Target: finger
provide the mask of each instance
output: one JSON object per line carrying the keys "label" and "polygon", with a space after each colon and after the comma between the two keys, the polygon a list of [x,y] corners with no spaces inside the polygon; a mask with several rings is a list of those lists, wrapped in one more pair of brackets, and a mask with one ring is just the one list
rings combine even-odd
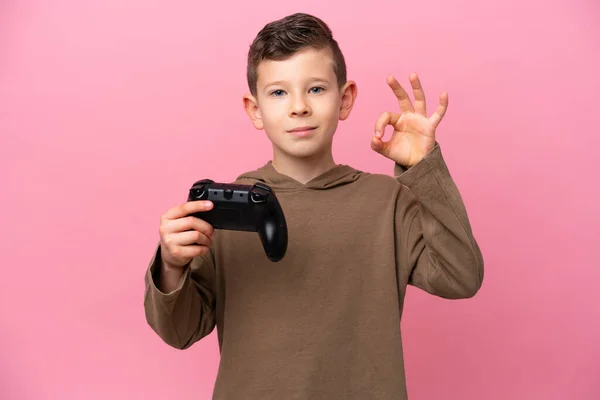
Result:
{"label": "finger", "polygon": [[404,89],[399,83],[393,76],[389,76],[387,79],[388,84],[396,96],[398,100],[402,112],[414,112],[413,106],[407,92]]}
{"label": "finger", "polygon": [[409,77],[413,91],[415,101],[414,108],[416,113],[426,116],[426,103],[425,94],[421,84],[418,76],[416,73],[412,73]]}
{"label": "finger", "polygon": [[177,241],[181,241],[180,244],[183,245],[190,245],[194,244],[206,246],[210,247],[212,244],[212,237],[201,231],[193,230],[182,232],[175,234],[177,237]]}
{"label": "finger", "polygon": [[174,251],[171,252],[171,256],[177,259],[188,259],[204,254],[208,253],[210,251],[210,247],[199,245],[192,244],[190,245],[177,247]]}
{"label": "finger", "polygon": [[194,230],[190,230],[188,231],[180,232],[169,235],[165,237],[164,242],[168,247],[175,246],[185,246],[192,245],[196,244],[206,246],[211,246],[212,242],[211,238],[202,232]]}
{"label": "finger", "polygon": [[399,120],[402,116],[400,114],[388,112],[383,112],[377,120],[375,124],[375,136],[381,139],[384,135],[385,129],[387,125],[396,125]]}
{"label": "finger", "polygon": [[210,201],[190,201],[185,203],[181,204],[170,209],[162,215],[161,220],[171,220],[178,219],[184,217],[193,213],[207,211],[213,208],[213,203]]}
{"label": "finger", "polygon": [[389,153],[389,142],[384,142],[379,138],[375,136],[372,139],[371,144],[371,148],[378,153],[379,153],[387,157]]}
{"label": "finger", "polygon": [[161,233],[164,235],[171,233],[184,232],[184,231],[193,230],[201,232],[208,236],[212,237],[214,230],[211,224],[199,218],[193,216],[185,217],[173,220],[169,220],[165,223],[161,225]]}
{"label": "finger", "polygon": [[434,128],[437,127],[443,118],[445,114],[448,107],[448,95],[446,92],[442,92],[440,96],[440,102],[436,111],[429,119],[434,127]]}

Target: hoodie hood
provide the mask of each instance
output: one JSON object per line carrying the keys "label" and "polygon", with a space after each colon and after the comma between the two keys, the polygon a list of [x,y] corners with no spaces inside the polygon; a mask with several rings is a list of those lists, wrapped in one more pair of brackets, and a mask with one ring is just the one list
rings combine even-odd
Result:
{"label": "hoodie hood", "polygon": [[303,189],[324,190],[348,184],[357,180],[364,173],[347,165],[337,165],[327,171],[304,184],[286,175],[279,173],[274,167],[271,160],[263,166],[253,171],[246,172],[238,177],[238,182],[252,184],[257,181],[263,182],[271,187],[275,190],[280,191]]}

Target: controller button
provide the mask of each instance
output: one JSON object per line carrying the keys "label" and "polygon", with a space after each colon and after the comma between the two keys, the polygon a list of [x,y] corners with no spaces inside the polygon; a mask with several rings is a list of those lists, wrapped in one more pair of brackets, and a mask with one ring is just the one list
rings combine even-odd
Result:
{"label": "controller button", "polygon": [[192,190],[191,188],[191,193],[190,200],[200,200],[204,198],[205,198],[205,194],[206,192],[204,188],[193,188]]}
{"label": "controller button", "polygon": [[266,200],[266,193],[264,193],[253,191],[255,192],[251,192],[251,198],[254,203],[264,203]]}

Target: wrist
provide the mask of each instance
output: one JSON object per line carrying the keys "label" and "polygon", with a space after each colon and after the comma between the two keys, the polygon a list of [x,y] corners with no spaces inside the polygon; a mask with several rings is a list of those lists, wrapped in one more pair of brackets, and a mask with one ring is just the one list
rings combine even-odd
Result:
{"label": "wrist", "polygon": [[181,282],[181,280],[185,273],[186,269],[185,269],[189,263],[184,265],[180,267],[171,264],[163,258],[161,258],[161,264],[159,269],[158,267],[157,275],[155,279],[156,285],[159,290],[164,293],[167,294],[171,293],[177,289]]}
{"label": "wrist", "polygon": [[172,262],[168,260],[163,257],[161,257],[161,271],[168,274],[179,273],[181,273],[184,269],[189,263],[190,262],[188,262],[184,264],[177,264]]}

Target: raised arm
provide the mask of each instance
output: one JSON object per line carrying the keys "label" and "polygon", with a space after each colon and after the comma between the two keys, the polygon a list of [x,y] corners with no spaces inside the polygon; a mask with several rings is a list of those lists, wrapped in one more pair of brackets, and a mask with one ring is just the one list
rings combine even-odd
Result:
{"label": "raised arm", "polygon": [[484,264],[482,254],[473,234],[464,203],[443,159],[440,147],[436,146],[422,161],[407,171],[397,164],[395,168],[395,176],[403,185],[397,198],[396,218],[400,259],[398,267],[401,276],[405,282],[440,297],[455,299],[472,297],[477,293],[482,284],[484,273]]}
{"label": "raised arm", "polygon": [[[401,112],[383,112],[375,124],[375,131],[370,148],[395,162],[395,176],[403,186],[398,195],[396,215],[398,245],[400,249],[399,270],[401,281],[421,288],[430,293],[446,298],[463,298],[473,296],[481,286],[483,278],[483,257],[473,234],[463,201],[443,159],[439,145],[436,140],[436,130],[445,115],[448,105],[448,94],[441,92],[439,106],[431,116],[427,116],[425,94],[417,74],[412,73],[409,77],[415,101],[413,105],[407,93],[394,77],[388,77],[387,82],[396,97]],[[393,132],[387,142],[383,141],[385,127],[393,125]]]}

